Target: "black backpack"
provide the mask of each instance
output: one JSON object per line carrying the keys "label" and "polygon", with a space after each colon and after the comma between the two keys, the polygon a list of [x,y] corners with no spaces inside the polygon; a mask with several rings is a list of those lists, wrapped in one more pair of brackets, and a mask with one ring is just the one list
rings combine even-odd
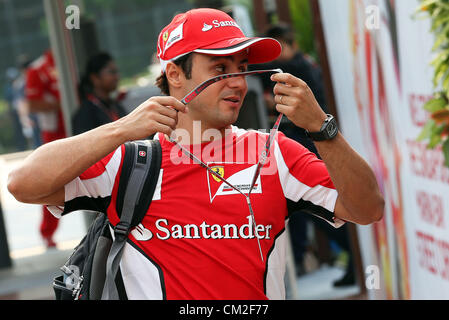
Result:
{"label": "black backpack", "polygon": [[125,152],[118,190],[117,199],[117,211],[120,221],[116,226],[112,226],[107,217],[106,213],[99,212],[88,230],[86,235],[77,246],[65,264],[60,268],[63,274],[55,278],[53,284],[56,300],[96,300],[103,299],[108,300],[127,299],[126,294],[119,270],[119,265],[123,251],[129,232],[141,222],[149,207],[157,184],[161,163],[162,154],[159,140],[130,141],[125,144]]}

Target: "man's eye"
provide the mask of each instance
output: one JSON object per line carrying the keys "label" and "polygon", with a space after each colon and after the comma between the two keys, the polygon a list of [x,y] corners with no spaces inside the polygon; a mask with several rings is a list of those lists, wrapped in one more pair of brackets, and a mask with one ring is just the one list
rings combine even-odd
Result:
{"label": "man's eye", "polygon": [[224,73],[225,71],[225,66],[223,65],[219,65],[214,68],[219,72]]}
{"label": "man's eye", "polygon": [[246,72],[247,70],[247,66],[242,66],[238,69],[240,69],[240,72]]}

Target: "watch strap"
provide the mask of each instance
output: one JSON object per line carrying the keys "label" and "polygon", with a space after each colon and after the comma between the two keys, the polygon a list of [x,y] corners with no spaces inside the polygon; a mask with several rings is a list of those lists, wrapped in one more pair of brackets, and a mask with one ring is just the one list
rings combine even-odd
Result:
{"label": "watch strap", "polygon": [[316,132],[310,132],[306,129],[306,135],[311,139],[314,141],[323,141],[333,139],[338,131],[338,127],[336,132],[331,137],[326,129],[330,122],[335,122],[335,120],[333,116],[329,114],[327,114],[327,118],[323,123],[321,128],[320,131]]}

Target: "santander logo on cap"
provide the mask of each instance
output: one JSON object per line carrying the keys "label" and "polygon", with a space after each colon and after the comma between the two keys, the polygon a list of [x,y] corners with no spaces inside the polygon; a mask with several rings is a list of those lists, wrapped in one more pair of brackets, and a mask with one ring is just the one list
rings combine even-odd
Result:
{"label": "santander logo on cap", "polygon": [[212,26],[205,23],[203,25],[202,31],[205,32],[209,31],[210,30],[213,28]]}
{"label": "santander logo on cap", "polygon": [[241,31],[241,29],[238,24],[234,21],[232,20],[220,21],[216,19],[212,21],[212,25],[205,23],[203,25],[202,31],[205,32],[211,30],[212,28],[229,27],[236,27],[240,29]]}

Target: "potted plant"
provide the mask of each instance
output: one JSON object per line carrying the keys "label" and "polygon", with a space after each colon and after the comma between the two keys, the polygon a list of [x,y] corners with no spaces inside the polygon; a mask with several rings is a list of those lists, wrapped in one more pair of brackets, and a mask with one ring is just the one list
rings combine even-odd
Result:
{"label": "potted plant", "polygon": [[436,36],[432,50],[436,55],[431,64],[434,69],[433,81],[434,89],[434,97],[426,103],[423,107],[430,115],[429,119],[423,128],[417,139],[419,141],[426,141],[428,148],[435,148],[441,146],[445,159],[445,165],[449,167],[449,0],[422,0],[417,12],[419,15],[431,19],[431,32]]}

